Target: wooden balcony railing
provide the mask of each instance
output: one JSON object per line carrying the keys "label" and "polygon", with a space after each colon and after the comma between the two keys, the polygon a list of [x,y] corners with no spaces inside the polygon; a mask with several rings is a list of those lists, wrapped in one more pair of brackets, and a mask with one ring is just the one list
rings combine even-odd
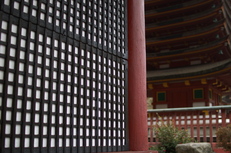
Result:
{"label": "wooden balcony railing", "polygon": [[192,138],[199,142],[205,142],[216,143],[216,130],[220,127],[226,126],[227,125],[231,123],[231,105],[224,105],[226,106],[196,107],[180,108],[158,109],[149,109],[148,112],[148,128],[149,144],[152,145],[158,143],[158,141],[155,137],[154,130],[155,125],[162,120],[162,122],[166,123],[170,122],[179,128],[188,130],[188,131]]}

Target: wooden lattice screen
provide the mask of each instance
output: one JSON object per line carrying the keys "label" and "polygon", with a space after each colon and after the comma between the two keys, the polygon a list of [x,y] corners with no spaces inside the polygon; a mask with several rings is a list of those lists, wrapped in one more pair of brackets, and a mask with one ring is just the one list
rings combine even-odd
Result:
{"label": "wooden lattice screen", "polygon": [[5,153],[75,153],[122,151],[128,149],[127,104],[127,41],[126,27],[127,23],[126,0],[1,0],[0,3],[0,152]]}

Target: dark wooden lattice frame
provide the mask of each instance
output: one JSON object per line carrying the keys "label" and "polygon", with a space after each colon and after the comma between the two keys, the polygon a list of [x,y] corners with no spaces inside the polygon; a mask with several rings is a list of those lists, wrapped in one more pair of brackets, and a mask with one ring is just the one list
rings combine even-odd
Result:
{"label": "dark wooden lattice frame", "polygon": [[1,0],[0,17],[0,63],[0,99],[0,122],[1,126],[0,133],[0,152],[8,153],[10,152],[14,153],[47,152],[51,153],[76,152],[92,152],[121,151],[128,150],[127,103],[127,37],[126,28],[127,22],[126,1],[122,0],[115,1],[111,0],[47,0],[40,0],[36,1],[24,0],[10,0],[12,1]]}

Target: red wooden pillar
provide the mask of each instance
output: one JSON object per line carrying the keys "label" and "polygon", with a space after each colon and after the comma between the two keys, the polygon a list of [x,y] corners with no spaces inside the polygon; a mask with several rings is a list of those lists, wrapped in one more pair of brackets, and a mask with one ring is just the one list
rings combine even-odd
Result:
{"label": "red wooden pillar", "polygon": [[145,31],[144,8],[144,0],[128,0],[128,59],[128,99],[129,121],[129,141],[130,151],[143,151],[148,150],[148,134],[147,117],[146,94],[146,58],[145,35]]}

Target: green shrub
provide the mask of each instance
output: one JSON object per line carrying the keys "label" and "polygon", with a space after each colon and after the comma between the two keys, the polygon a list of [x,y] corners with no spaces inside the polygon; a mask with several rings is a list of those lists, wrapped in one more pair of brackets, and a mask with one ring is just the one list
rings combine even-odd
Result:
{"label": "green shrub", "polygon": [[223,127],[218,128],[216,132],[217,138],[217,146],[219,147],[223,147],[223,149],[230,152],[231,153],[231,125],[227,125],[229,126]]}
{"label": "green shrub", "polygon": [[173,153],[177,152],[175,150],[176,145],[179,144],[191,142],[195,141],[188,135],[188,134],[187,130],[178,129],[178,128],[171,123],[164,123],[161,119],[160,122],[154,127],[154,131],[156,136],[156,139],[158,139],[159,144],[158,144],[151,149],[159,150],[157,151],[160,153]]}

